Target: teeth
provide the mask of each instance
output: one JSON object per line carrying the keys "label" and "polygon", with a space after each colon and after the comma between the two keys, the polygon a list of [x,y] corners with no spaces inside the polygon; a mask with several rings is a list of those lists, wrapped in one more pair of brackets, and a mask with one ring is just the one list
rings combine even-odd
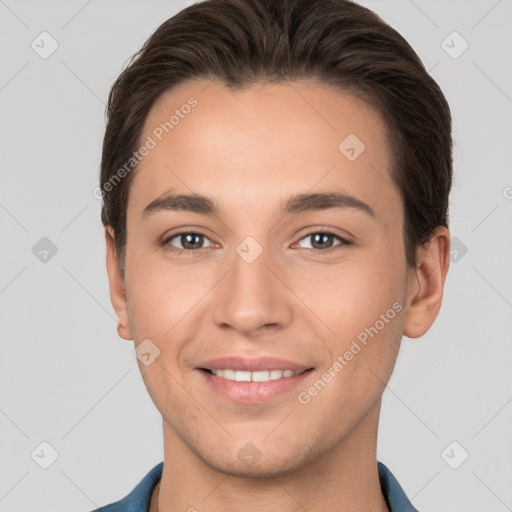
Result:
{"label": "teeth", "polygon": [[266,381],[289,377],[302,373],[301,371],[281,370],[269,370],[252,372],[248,371],[237,371],[230,369],[221,369],[217,370],[211,370],[212,373],[218,377],[224,378],[230,380],[250,382],[266,382]]}

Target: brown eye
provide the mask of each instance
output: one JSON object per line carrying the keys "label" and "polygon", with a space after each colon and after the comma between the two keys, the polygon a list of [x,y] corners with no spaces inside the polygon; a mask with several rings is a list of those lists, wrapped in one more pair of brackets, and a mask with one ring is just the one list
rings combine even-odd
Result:
{"label": "brown eye", "polygon": [[[189,231],[183,232],[177,233],[166,239],[163,243],[166,246],[170,246],[171,251],[177,250],[178,251],[192,251],[209,247],[203,245],[205,240],[209,241],[205,234]],[[176,240],[173,244],[170,242]],[[210,246],[214,245],[210,243]]]}

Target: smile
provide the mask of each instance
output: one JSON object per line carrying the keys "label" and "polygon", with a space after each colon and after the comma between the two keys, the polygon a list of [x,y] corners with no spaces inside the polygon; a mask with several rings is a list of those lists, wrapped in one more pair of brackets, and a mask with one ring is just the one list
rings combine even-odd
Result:
{"label": "smile", "polygon": [[219,369],[215,370],[207,370],[217,377],[240,382],[265,382],[273,380],[292,377],[301,373],[303,371],[279,370],[281,369],[257,371],[254,372],[229,369]]}
{"label": "smile", "polygon": [[313,368],[298,371],[276,369],[272,370],[263,370],[252,372],[243,370],[223,369],[207,369],[203,367],[197,370],[207,388],[217,396],[226,399],[230,402],[242,405],[252,405],[263,404],[284,395],[296,391],[299,386],[303,385],[313,371]]}

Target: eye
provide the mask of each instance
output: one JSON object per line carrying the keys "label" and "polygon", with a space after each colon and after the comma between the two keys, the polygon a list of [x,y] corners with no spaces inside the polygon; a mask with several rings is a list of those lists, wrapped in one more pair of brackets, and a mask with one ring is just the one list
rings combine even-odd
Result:
{"label": "eye", "polygon": [[[334,233],[327,231],[319,231],[315,232],[311,232],[304,237],[298,242],[299,246],[302,240],[312,239],[309,247],[300,246],[302,247],[311,250],[319,249],[323,252],[327,252],[332,249],[338,246],[346,246],[351,245],[351,242]],[[332,239],[337,239],[341,242],[333,245]]]}
{"label": "eye", "polygon": [[[193,231],[183,231],[166,238],[161,245],[168,247],[168,250],[180,254],[184,252],[192,252],[209,247],[215,246],[204,233]],[[351,245],[351,242],[333,232],[327,231],[317,231],[309,233],[305,236],[295,245],[310,250],[324,252],[328,252],[331,250],[336,250],[336,246],[340,248]],[[309,246],[301,245],[302,240],[311,239]],[[203,245],[206,240],[210,244],[206,246]],[[333,243],[333,239],[337,239],[339,243]],[[174,243],[171,242],[176,239]]]}
{"label": "eye", "polygon": [[[168,246],[170,251],[175,251],[179,253],[186,251],[193,251],[205,248],[202,245],[204,241],[210,239],[204,234],[199,232],[187,231],[182,231],[182,232],[174,234],[163,241],[161,245]],[[179,246],[176,247],[170,242],[176,239]],[[213,244],[208,245],[213,247]]]}

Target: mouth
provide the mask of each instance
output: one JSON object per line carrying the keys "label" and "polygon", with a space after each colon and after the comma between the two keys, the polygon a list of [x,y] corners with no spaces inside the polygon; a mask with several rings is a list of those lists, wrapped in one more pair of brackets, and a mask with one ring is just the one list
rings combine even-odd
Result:
{"label": "mouth", "polygon": [[266,382],[279,379],[292,377],[314,369],[310,368],[303,370],[299,370],[295,371],[286,369],[286,370],[277,369],[256,371],[249,371],[230,369],[219,369],[199,368],[200,370],[220,378],[238,382]]}
{"label": "mouth", "polygon": [[213,369],[201,367],[197,369],[209,391],[231,403],[243,405],[255,405],[267,403],[280,396],[285,396],[300,386],[304,388],[304,383],[313,372],[315,368],[309,368],[295,371],[278,369],[257,371],[253,372],[249,371],[229,369]]}

